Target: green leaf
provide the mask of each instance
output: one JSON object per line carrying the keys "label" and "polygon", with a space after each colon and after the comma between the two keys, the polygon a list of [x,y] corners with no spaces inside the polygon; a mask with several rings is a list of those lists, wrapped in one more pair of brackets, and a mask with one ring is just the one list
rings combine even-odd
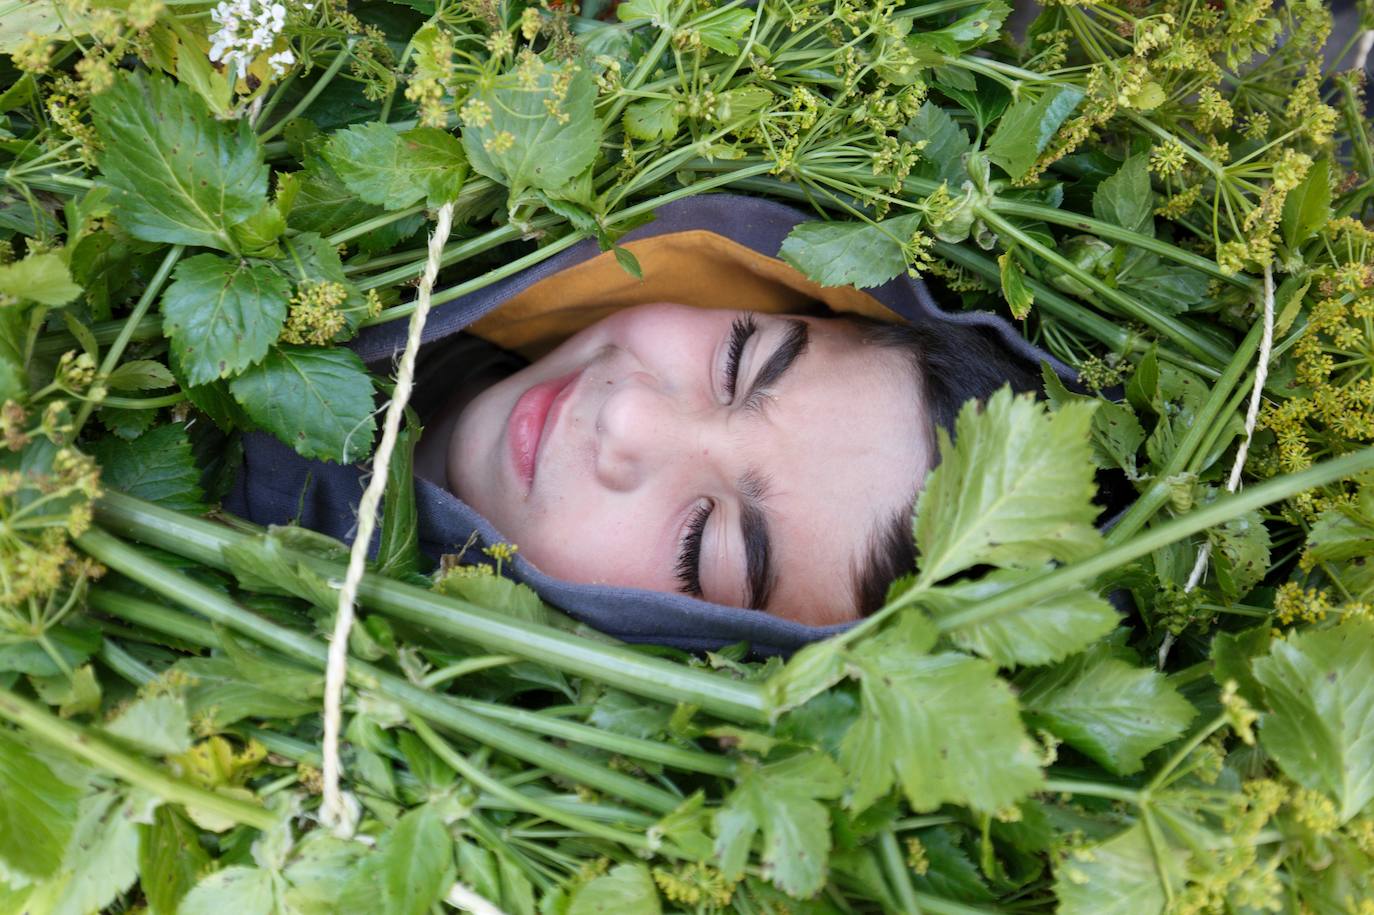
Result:
{"label": "green leaf", "polygon": [[809,643],[789,659],[783,669],[769,678],[765,685],[770,711],[775,715],[797,708],[843,679],[846,673],[840,645],[827,640]]}
{"label": "green leaf", "polygon": [[626,133],[633,138],[644,141],[671,140],[676,136],[679,126],[679,118],[676,110],[678,102],[672,98],[665,99],[645,99],[634,102],[626,107],[623,117],[623,125]]}
{"label": "green leaf", "polygon": [[[1019,608],[1014,612],[986,622],[957,627],[946,634],[961,649],[986,657],[1002,666],[1039,665],[1055,662],[1083,649],[1115,628],[1119,616],[1108,602],[1087,589],[1079,588]],[[963,609],[1036,577],[1039,573],[1016,570],[995,570],[979,579],[958,581],[922,592],[921,604],[931,610],[935,618]]]}
{"label": "green leaf", "polygon": [[295,700],[254,683],[242,675],[231,660],[221,657],[205,658],[183,658],[171,668],[192,678],[186,694],[187,710],[193,718],[204,718],[208,727],[221,730],[244,718],[293,718],[318,712],[318,703]]}
{"label": "green leaf", "polygon": [[405,425],[400,431],[388,472],[388,479],[384,497],[379,544],[376,560],[377,569],[380,574],[395,578],[417,572],[420,567],[416,502],[416,482],[412,470],[414,450],[420,434],[420,427],[412,411],[405,412]]}
{"label": "green leaf", "polygon": [[149,755],[162,756],[186,752],[191,746],[190,721],[185,702],[180,696],[163,694],[147,696],[136,700],[122,710],[118,716],[103,726],[105,732],[137,747]]}
{"label": "green leaf", "polygon": [[36,254],[30,254],[21,260],[0,266],[0,296],[9,296],[22,301],[29,301],[48,306],[59,306],[67,304],[81,294],[82,288],[74,282],[67,265],[56,253],[47,252]]}
{"label": "green leaf", "polygon": [[277,877],[270,871],[242,866],[231,866],[212,873],[198,884],[182,899],[177,911],[178,915],[277,915],[279,909]]}
{"label": "green leaf", "polygon": [[198,831],[184,816],[171,807],[163,806],[156,811],[152,825],[142,826],[139,853],[140,885],[152,915],[176,915],[179,903],[210,865],[211,859],[200,843]]}
{"label": "green leaf", "polygon": [[446,892],[453,879],[453,850],[450,835],[437,808],[432,805],[424,805],[405,814],[380,840],[374,853],[365,858],[342,890],[340,911],[376,911],[388,915],[424,915]]}
{"label": "green leaf", "polygon": [[1352,559],[1366,559],[1374,556],[1374,485],[1366,484],[1361,487],[1356,503],[1338,505],[1322,512],[1309,531],[1306,544],[1306,558],[1316,562],[1340,562]]}
{"label": "green leaf", "polygon": [[1027,317],[1034,302],[1034,296],[1026,282],[1024,272],[1012,250],[1008,251],[998,256],[1001,290],[1013,317],[1018,320],[1023,320]]}
{"label": "green leaf", "polygon": [[969,176],[962,157],[973,148],[967,133],[944,109],[927,100],[899,133],[901,139],[911,142],[925,142],[913,172],[916,176],[947,182],[951,189],[958,189]]}
{"label": "green leaf", "polygon": [[1136,666],[1116,656],[1107,646],[1099,646],[1049,669],[1017,681],[1028,724],[1046,729],[1117,775],[1129,775],[1143,768],[1143,756],[1179,737],[1197,712],[1160,672]]}
{"label": "green leaf", "polygon": [[137,391],[157,390],[176,386],[176,379],[162,363],[151,360],[132,360],[120,364],[110,375],[108,379],[109,387],[116,390]]}
{"label": "green leaf", "polygon": [[1374,623],[1356,617],[1330,629],[1301,632],[1273,644],[1269,656],[1253,662],[1254,675],[1266,689],[1271,711],[1260,718],[1261,745],[1290,777],[1307,788],[1327,794],[1336,802],[1341,822],[1351,819],[1374,798]]}
{"label": "green leaf", "polygon": [[199,469],[195,463],[184,424],[174,423],[156,428],[131,441],[115,438],[102,439],[91,446],[91,453],[101,465],[102,482],[106,487],[180,511],[199,512],[204,510]]}
{"label": "green leaf", "polygon": [[77,823],[62,862],[62,892],[52,915],[82,915],[103,910],[133,884],[138,874],[139,824],[151,821],[152,808],[159,802],[135,792],[131,794],[112,790],[95,793],[82,799]]}
{"label": "green leaf", "polygon": [[715,816],[716,852],[723,875],[732,880],[742,876],[756,832],[763,832],[762,864],[764,876],[789,895],[802,899],[813,895],[825,884],[831,843],[829,817],[826,806],[819,802],[839,797],[844,788],[843,774],[827,754],[806,752],[769,765],[748,766]]}
{"label": "green leaf", "polygon": [[106,183],[112,188],[111,198],[119,224],[137,239],[233,250],[229,227],[254,215],[266,200],[267,174],[262,148],[247,118],[229,122],[214,120],[201,97],[157,73],[146,76],[121,72],[112,88],[91,98],[93,121],[103,149],[98,161]]}
{"label": "green leaf", "polygon": [[673,20],[671,0],[628,0],[616,7],[617,18],[622,22],[634,22],[640,20],[647,19],[661,29],[668,29],[672,27]]}
{"label": "green leaf", "polygon": [[1069,86],[1054,86],[1035,98],[1026,95],[1014,103],[1003,116],[986,149],[988,158],[1013,178],[1019,178],[1028,171],[1063,123],[1077,108],[1083,97],[1082,90]]}
{"label": "green leaf", "polygon": [[350,350],[296,346],[274,347],[263,361],[233,380],[229,388],[252,421],[288,444],[305,457],[347,463],[355,462],[370,453],[375,427],[373,415],[373,386],[360,358]]}
{"label": "green leaf", "polygon": [[289,886],[283,900],[291,912],[301,915],[331,915],[341,911],[338,897],[361,857],[368,853],[368,849],[360,843],[338,839],[323,830],[315,830],[308,833],[294,850],[284,873]]}
{"label": "green leaf", "polygon": [[1049,363],[1042,363],[1042,378],[1047,399],[1056,408],[1067,402],[1079,400],[1096,402],[1097,407],[1093,415],[1092,428],[1093,460],[1097,467],[1110,469],[1115,468],[1123,469],[1133,480],[1138,476],[1137,452],[1147,437],[1144,429],[1129,405],[1070,392]]}
{"label": "green leaf", "polygon": [[1137,823],[1103,843],[1089,846],[1081,853],[1069,853],[1056,867],[1055,894],[1059,901],[1059,915],[1163,915],[1168,897],[1164,880],[1177,891],[1184,883],[1182,855],[1170,846],[1159,850],[1151,843],[1143,825]]}
{"label": "green leaf", "polygon": [[1186,312],[1207,301],[1208,276],[1199,271],[1167,262],[1152,254],[1147,254],[1124,276],[1119,279],[1120,285],[1135,294],[1135,298],[1173,314]]}
{"label": "green leaf", "polygon": [[658,915],[662,911],[657,889],[647,867],[641,863],[617,865],[604,874],[584,884],[572,893],[565,915]]}
{"label": "green leaf", "polygon": [[992,902],[995,898],[973,861],[958,843],[955,830],[946,826],[918,831],[917,835],[925,851],[928,868],[924,874],[912,874],[912,882],[918,890],[940,897],[974,904]]}
{"label": "green leaf", "polygon": [[1332,214],[1332,196],[1330,161],[1323,157],[1314,162],[1301,183],[1288,194],[1284,201],[1280,225],[1280,229],[1285,245],[1291,250],[1300,246],[1326,225]]}
{"label": "green leaf", "polygon": [[930,624],[909,611],[896,625],[863,642],[850,653],[849,663],[861,678],[862,713],[841,742],[840,761],[852,785],[847,805],[859,811],[868,807],[898,781],[914,810],[931,812],[946,803],[963,804],[988,814],[1001,810],[1025,796],[1040,783],[1039,763],[1019,719],[1017,701],[992,664],[957,653],[922,654],[930,645]]}
{"label": "green leaf", "polygon": [[[534,68],[537,74],[531,88],[524,88],[515,72],[506,73],[474,92],[470,99],[488,104],[493,112],[490,122],[480,127],[473,125],[463,131],[463,144],[474,171],[508,186],[513,197],[529,188],[553,192],[573,179],[596,160],[602,127],[594,112],[596,88],[588,67],[579,68],[569,82],[561,100],[555,87],[560,78],[560,69],[540,60]],[[547,106],[551,106],[567,119],[552,117]]]}
{"label": "green leaf", "polygon": [[61,779],[25,747],[4,731],[0,731],[0,795],[5,799],[0,805],[0,861],[8,871],[37,879],[51,876],[61,863],[63,852],[75,826],[81,790]]}
{"label": "green leaf", "polygon": [[382,213],[381,208],[365,202],[342,181],[337,174],[323,159],[312,156],[306,159],[305,168],[298,175],[298,186],[288,218],[289,226],[301,232],[313,232],[326,235],[357,224]]}
{"label": "green leaf", "polygon": [[778,256],[823,286],[853,285],[862,288],[877,286],[889,281],[906,269],[908,244],[913,234],[922,224],[922,214],[912,213],[888,219],[876,224],[869,222],[835,222],[818,220],[802,222],[793,228],[781,246]]}
{"label": "green leaf", "polygon": [[1240,695],[1257,708],[1268,707],[1268,702],[1264,688],[1255,678],[1252,665],[1254,659],[1267,654],[1272,640],[1272,628],[1267,622],[1236,633],[1218,632],[1213,638],[1211,649],[1212,677],[1218,686],[1225,686],[1228,681],[1234,680],[1237,684]]}
{"label": "green leaf", "polygon": [[740,49],[738,41],[749,28],[753,21],[755,13],[750,9],[736,7],[711,13],[702,19],[694,21],[690,27],[696,31],[703,44],[720,53],[730,55],[737,55]]}
{"label": "green leaf", "polygon": [[1098,186],[1092,198],[1092,214],[1099,220],[1113,224],[1134,232],[1154,237],[1153,194],[1149,175],[1147,154],[1138,154],[1127,159],[1115,174],[1103,180]]}
{"label": "green leaf", "polygon": [[1224,595],[1233,601],[1242,597],[1258,584],[1269,570],[1271,540],[1269,532],[1258,511],[1251,511],[1207,531],[1213,546],[1213,564],[1218,583]]}
{"label": "green leaf", "polygon": [[467,161],[460,142],[445,131],[422,126],[399,134],[385,124],[370,122],[352,126],[333,135],[325,148],[324,157],[346,186],[364,201],[391,210],[402,209],[426,197],[432,207],[456,198],[467,175]]}
{"label": "green leaf", "polygon": [[174,280],[162,297],[163,327],[176,352],[177,361],[189,384],[197,386],[237,374],[263,359],[280,332],[287,314],[291,290],[288,280],[270,266],[205,254],[183,260],[174,271]]}
{"label": "green leaf", "polygon": [[939,430],[942,463],[929,475],[917,506],[915,528],[921,581],[933,583],[978,564],[1034,569],[1051,560],[1072,561],[1097,551],[1102,539],[1093,525],[1098,510],[1091,501],[1096,492],[1088,433],[1094,410],[1094,402],[1068,402],[1053,413],[1029,396],[1013,396],[1008,386],[996,392],[981,410],[975,401],[963,406],[956,421],[957,445],[952,445],[946,430]]}

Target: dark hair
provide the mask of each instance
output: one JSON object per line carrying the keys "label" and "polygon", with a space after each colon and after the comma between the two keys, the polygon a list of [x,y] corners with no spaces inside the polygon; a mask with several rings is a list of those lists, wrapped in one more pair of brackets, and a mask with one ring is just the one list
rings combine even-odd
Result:
{"label": "dark hair", "polygon": [[[910,358],[918,396],[924,404],[931,424],[930,438],[933,449],[936,437],[933,429],[944,428],[953,439],[955,419],[963,405],[970,400],[983,401],[1007,383],[1017,392],[1040,392],[1042,384],[1037,366],[1012,351],[989,327],[943,322],[938,328],[901,323],[895,324],[856,319],[866,343],[905,352]],[[916,556],[911,522],[916,496],[914,492],[910,501],[884,522],[880,522],[870,539],[865,562],[856,564],[854,577],[858,610],[864,617],[883,605],[889,585],[897,578],[912,571]]]}

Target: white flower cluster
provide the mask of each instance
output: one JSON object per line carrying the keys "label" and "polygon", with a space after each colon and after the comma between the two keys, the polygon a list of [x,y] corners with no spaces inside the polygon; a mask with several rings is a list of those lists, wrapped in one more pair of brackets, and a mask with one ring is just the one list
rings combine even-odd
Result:
{"label": "white flower cluster", "polygon": [[[258,54],[272,47],[284,28],[287,10],[283,3],[266,0],[222,0],[211,12],[211,18],[221,28],[211,36],[210,60],[232,66],[241,74],[245,72]],[[275,76],[281,76],[296,60],[292,50],[286,49],[271,55],[267,60]]]}

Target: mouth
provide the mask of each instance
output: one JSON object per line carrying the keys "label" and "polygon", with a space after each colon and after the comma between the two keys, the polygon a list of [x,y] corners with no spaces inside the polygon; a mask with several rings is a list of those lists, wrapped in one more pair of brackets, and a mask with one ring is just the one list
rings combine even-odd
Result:
{"label": "mouth", "polygon": [[556,424],[558,417],[582,370],[533,385],[519,397],[508,419],[507,438],[509,449],[517,475],[525,485],[526,493],[533,487],[539,456],[550,429]]}

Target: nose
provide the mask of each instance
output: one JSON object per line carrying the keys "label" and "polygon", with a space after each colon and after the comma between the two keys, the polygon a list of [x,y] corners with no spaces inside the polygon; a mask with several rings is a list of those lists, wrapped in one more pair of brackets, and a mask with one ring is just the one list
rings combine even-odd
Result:
{"label": "nose", "polygon": [[601,405],[596,418],[596,471],[599,481],[613,491],[631,491],[655,474],[667,471],[694,454],[704,430],[702,418],[651,375],[637,371],[616,381]]}

